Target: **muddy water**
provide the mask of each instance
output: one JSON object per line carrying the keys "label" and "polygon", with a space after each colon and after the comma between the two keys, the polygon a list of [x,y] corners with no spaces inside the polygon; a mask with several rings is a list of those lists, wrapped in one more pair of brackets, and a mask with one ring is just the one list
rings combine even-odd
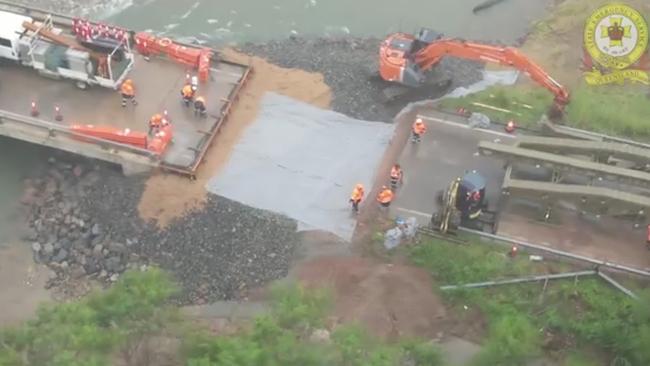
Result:
{"label": "muddy water", "polygon": [[[112,21],[139,30],[151,29],[157,32],[165,32],[171,36],[194,37],[203,42],[225,43],[247,41],[262,41],[277,38],[285,38],[291,34],[312,36],[325,35],[383,35],[396,30],[413,31],[423,25],[452,36],[474,39],[487,39],[511,42],[524,34],[531,21],[543,15],[549,0],[506,0],[493,8],[476,15],[470,10],[482,0],[412,0],[402,1],[376,0],[222,0],[218,1],[202,0],[179,1],[175,0],[135,0],[131,3],[123,0],[113,0],[117,3],[131,5],[108,18]],[[15,233],[18,200],[23,177],[47,159],[49,153],[31,145],[0,139],[0,243]]]}
{"label": "muddy water", "polygon": [[510,43],[523,34],[531,22],[543,13],[549,0],[508,0],[476,15],[471,10],[484,0],[408,0],[404,1],[384,0],[223,0],[217,1],[201,0],[178,1],[174,0],[134,0],[134,4],[111,18],[118,22],[135,28],[162,31],[175,36],[195,37],[203,41],[232,42],[251,40],[258,41],[287,37],[291,34],[304,35],[382,35],[399,30],[412,32],[422,25],[452,36],[473,39],[503,40]]}

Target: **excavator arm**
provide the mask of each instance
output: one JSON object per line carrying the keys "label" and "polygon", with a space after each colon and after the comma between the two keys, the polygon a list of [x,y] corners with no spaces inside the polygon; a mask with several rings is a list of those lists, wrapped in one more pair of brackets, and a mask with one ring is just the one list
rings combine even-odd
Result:
{"label": "excavator arm", "polygon": [[471,60],[487,62],[515,68],[526,74],[533,80],[543,86],[554,94],[556,103],[562,105],[566,105],[569,101],[569,92],[548,74],[537,64],[517,49],[512,47],[499,47],[455,40],[439,40],[430,44],[423,48],[414,55],[414,60],[423,72],[427,71],[437,64],[444,56],[452,56]]}
{"label": "excavator arm", "polygon": [[548,74],[537,64],[516,48],[508,47],[501,47],[450,39],[445,39],[438,36],[430,36],[436,32],[424,30],[417,35],[397,33],[390,36],[380,45],[380,75],[386,81],[393,82],[412,87],[419,87],[425,80],[424,73],[439,63],[443,57],[449,56],[472,60],[492,63],[515,68],[525,73],[532,79],[554,94],[556,106],[561,110],[569,101],[569,92]]}

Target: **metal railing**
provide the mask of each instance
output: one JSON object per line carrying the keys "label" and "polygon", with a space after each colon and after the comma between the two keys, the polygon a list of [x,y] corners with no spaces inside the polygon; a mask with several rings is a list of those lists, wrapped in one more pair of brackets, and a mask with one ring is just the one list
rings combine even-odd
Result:
{"label": "metal railing", "polygon": [[0,110],[0,125],[11,123],[25,125],[32,129],[37,129],[45,132],[46,136],[54,137],[58,134],[67,136],[80,142],[90,142],[99,146],[106,150],[112,149],[148,158],[152,163],[158,165],[159,156],[148,150],[129,145],[84,134],[74,131],[67,127],[51,122],[11,112]]}

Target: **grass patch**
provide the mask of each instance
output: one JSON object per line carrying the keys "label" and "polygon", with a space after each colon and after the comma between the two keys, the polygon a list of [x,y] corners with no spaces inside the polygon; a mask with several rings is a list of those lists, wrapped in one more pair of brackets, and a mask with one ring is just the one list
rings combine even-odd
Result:
{"label": "grass patch", "polygon": [[[552,102],[553,98],[545,89],[520,86],[493,86],[481,92],[472,94],[459,98],[448,98],[441,101],[441,108],[457,111],[460,106],[474,112],[479,112],[489,116],[491,120],[502,122],[512,119],[516,121],[519,125],[528,126],[534,126],[547,111]],[[474,103],[479,103],[495,107],[512,111],[513,113],[502,112],[474,105]]]}
{"label": "grass patch", "polygon": [[[650,123],[646,120],[650,113],[650,101],[640,88],[629,86],[610,86],[606,88],[583,85],[572,91],[571,101],[566,110],[566,124],[575,127],[607,134],[642,139],[650,139]],[[521,126],[531,127],[535,126],[543,114],[547,112],[552,102],[552,98],[545,89],[520,86],[509,87],[495,86],[478,93],[459,98],[450,98],[442,101],[440,105],[444,110],[456,110],[460,107],[487,115],[493,121],[502,122],[513,119]],[[477,106],[473,103],[479,103],[513,111],[508,113]]]}
{"label": "grass patch", "polygon": [[569,124],[579,128],[597,131],[614,135],[627,136],[635,138],[650,138],[650,124],[647,119],[650,114],[650,100],[639,88],[619,86],[621,87],[596,88],[584,85],[573,91],[571,104],[567,108],[567,119]]}
{"label": "grass patch", "polygon": [[[525,358],[537,355],[542,349],[540,338],[530,335],[530,329],[534,329],[544,337],[548,352],[560,352],[559,357],[568,352],[591,346],[605,350],[613,356],[623,356],[634,365],[650,365],[650,307],[650,297],[646,296],[641,302],[637,302],[615,290],[595,277],[584,277],[575,281],[571,279],[550,281],[544,292],[542,284],[534,283],[457,291],[447,291],[443,294],[451,306],[457,309],[466,306],[479,308],[489,323],[489,336],[485,343],[485,350],[477,359],[477,365],[518,364]],[[480,244],[460,245],[434,240],[412,249],[410,254],[415,263],[431,271],[441,285],[485,281],[537,273],[544,271],[564,271],[568,268],[555,268],[546,263],[530,263],[522,253],[514,260],[504,255],[504,249]],[[510,334],[519,334],[515,337],[508,337],[504,329],[512,328]],[[519,353],[517,349],[526,349],[525,354]]]}

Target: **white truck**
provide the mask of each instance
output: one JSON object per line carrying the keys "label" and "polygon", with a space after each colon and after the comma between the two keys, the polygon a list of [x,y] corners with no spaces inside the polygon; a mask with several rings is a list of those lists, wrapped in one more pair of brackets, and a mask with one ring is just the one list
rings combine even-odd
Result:
{"label": "white truck", "polygon": [[42,22],[35,22],[32,18],[22,15],[4,11],[0,11],[0,58],[12,61],[37,70],[41,75],[57,79],[69,79],[74,81],[78,88],[84,89],[92,85],[116,89],[120,86],[133,66],[135,58],[127,42],[119,43],[109,52],[101,52],[92,50],[78,43],[72,34],[65,34],[62,29],[54,27],[52,20],[49,16]]}

